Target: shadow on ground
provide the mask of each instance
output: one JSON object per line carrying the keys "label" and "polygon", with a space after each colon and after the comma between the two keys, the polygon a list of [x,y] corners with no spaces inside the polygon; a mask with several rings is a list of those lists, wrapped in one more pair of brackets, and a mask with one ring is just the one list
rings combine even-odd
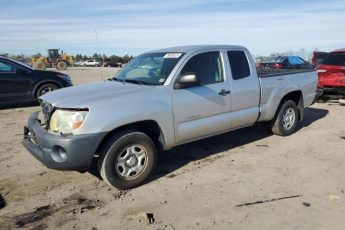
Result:
{"label": "shadow on ground", "polygon": [[10,103],[2,105],[0,105],[0,110],[10,109],[19,108],[23,108],[30,107],[39,106],[39,103],[36,101],[27,101],[29,102],[24,102]]}
{"label": "shadow on ground", "polygon": [[[273,135],[265,123],[259,123],[253,126],[245,128],[219,135],[180,146],[168,151],[160,153],[156,173],[152,180],[157,179],[171,173],[189,163],[193,161],[200,160],[207,157],[218,154],[222,152],[236,148],[244,145]],[[323,118],[328,114],[328,110],[312,108],[307,108],[305,111],[305,116],[303,121],[299,123],[297,132],[302,129]]]}
{"label": "shadow on ground", "polygon": [[[219,153],[239,147],[252,142],[266,138],[273,135],[268,127],[267,123],[258,123],[251,127],[249,127],[222,134],[187,144],[182,145],[168,151],[160,152],[156,172],[150,181],[163,177],[171,173],[193,161],[200,160],[210,156],[219,154]],[[303,121],[299,122],[297,132],[302,129],[323,118],[328,114],[328,110],[313,108],[307,108],[305,111],[305,116]],[[94,167],[88,170],[88,172],[102,180],[95,163]]]}
{"label": "shadow on ground", "polygon": [[2,195],[0,193],[0,209],[4,208],[6,206],[6,202]]}

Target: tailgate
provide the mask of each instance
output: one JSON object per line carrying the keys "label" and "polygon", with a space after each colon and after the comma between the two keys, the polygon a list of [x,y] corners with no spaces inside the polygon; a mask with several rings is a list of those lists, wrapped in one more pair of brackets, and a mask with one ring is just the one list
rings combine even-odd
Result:
{"label": "tailgate", "polygon": [[318,72],[319,82],[319,86],[323,86],[340,87],[345,87],[345,67],[324,66],[323,66],[316,72]]}

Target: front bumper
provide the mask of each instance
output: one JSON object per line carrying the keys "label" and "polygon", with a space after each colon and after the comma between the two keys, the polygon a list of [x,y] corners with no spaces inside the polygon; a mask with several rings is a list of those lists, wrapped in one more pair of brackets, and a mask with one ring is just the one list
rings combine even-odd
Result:
{"label": "front bumper", "polygon": [[38,118],[38,112],[34,112],[30,117],[28,121],[28,126],[24,128],[24,138],[22,142],[24,146],[31,154],[48,168],[60,170],[83,170],[91,167],[92,161],[99,145],[102,140],[107,133],[86,134],[80,135],[72,135],[62,136],[50,133],[42,127]]}

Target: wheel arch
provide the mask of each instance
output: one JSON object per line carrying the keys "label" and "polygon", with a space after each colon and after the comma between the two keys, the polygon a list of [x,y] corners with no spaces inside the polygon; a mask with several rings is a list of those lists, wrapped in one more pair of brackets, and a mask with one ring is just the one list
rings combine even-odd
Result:
{"label": "wheel arch", "polygon": [[123,125],[112,130],[106,135],[98,145],[96,153],[99,153],[100,148],[116,133],[120,131],[129,130],[133,130],[142,132],[149,136],[155,144],[155,145],[158,150],[162,150],[165,149],[165,139],[162,130],[157,121],[153,120],[142,120],[144,121],[139,121]]}
{"label": "wheel arch", "polygon": [[40,87],[45,84],[54,84],[58,86],[60,88],[64,87],[63,86],[61,83],[55,80],[51,79],[47,80],[41,81],[37,83],[36,83],[32,91],[32,98],[35,99],[36,97],[37,92]]}
{"label": "wheel arch", "polygon": [[275,115],[276,117],[281,107],[285,101],[290,100],[294,101],[296,103],[298,110],[298,120],[303,120],[304,116],[304,103],[303,94],[301,90],[296,90],[288,93],[282,98],[276,110]]}

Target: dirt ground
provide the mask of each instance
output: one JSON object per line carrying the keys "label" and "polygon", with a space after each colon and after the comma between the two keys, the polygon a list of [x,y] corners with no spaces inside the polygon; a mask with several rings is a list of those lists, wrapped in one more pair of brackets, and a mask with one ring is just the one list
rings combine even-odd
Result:
{"label": "dirt ground", "polygon": [[[306,112],[304,121],[300,123],[298,132],[288,137],[273,136],[261,125],[243,129],[181,146],[169,151],[160,153],[157,171],[152,181],[136,189],[121,192],[111,187],[89,173],[63,172],[48,169],[30,155],[21,144],[23,128],[31,112],[39,110],[38,106],[0,109],[0,230],[20,227],[24,229],[163,229],[171,230],[192,229],[345,229],[345,106],[329,103],[312,105]],[[113,68],[75,68],[64,71],[71,76],[74,83],[79,84],[99,80],[112,76],[117,70]],[[244,204],[258,201],[258,204]]]}

